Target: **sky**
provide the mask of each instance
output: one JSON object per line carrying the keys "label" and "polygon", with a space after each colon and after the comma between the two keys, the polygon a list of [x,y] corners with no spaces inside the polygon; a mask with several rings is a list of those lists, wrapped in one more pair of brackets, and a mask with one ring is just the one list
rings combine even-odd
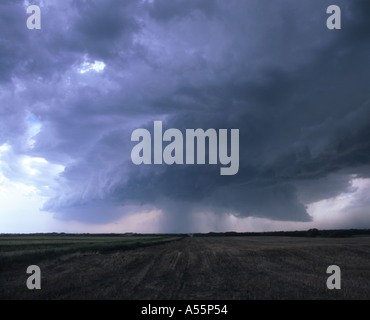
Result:
{"label": "sky", "polygon": [[[77,233],[255,231],[351,228],[370,228],[370,2],[361,0],[228,0],[86,0],[44,1],[3,0],[0,4],[0,233],[57,232]],[[239,172],[225,177],[219,174],[220,165],[135,165],[131,159],[131,151],[137,142],[131,142],[131,133],[139,127],[153,132],[153,121],[162,121],[164,129],[239,129]],[[41,29],[28,30],[26,9],[31,3],[41,8]],[[341,8],[341,29],[327,29],[327,7],[334,4]]]}

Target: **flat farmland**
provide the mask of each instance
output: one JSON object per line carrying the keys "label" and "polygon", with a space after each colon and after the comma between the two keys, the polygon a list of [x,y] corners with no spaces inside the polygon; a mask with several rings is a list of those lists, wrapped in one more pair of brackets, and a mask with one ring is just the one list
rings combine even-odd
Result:
{"label": "flat farmland", "polygon": [[[98,245],[103,246],[109,243],[110,250],[87,250],[84,244],[79,244],[83,250],[76,247],[71,251],[60,252],[47,255],[48,250],[56,250],[49,248],[43,248],[45,254],[32,256],[32,252],[28,252],[25,259],[18,258],[5,241],[0,256],[6,259],[1,262],[0,281],[0,299],[84,299],[165,300],[219,299],[232,300],[295,299],[370,299],[370,237],[336,238],[307,238],[252,236],[250,237],[204,237],[182,238],[170,237],[158,238],[149,246],[122,247],[122,240],[107,238]],[[28,290],[26,286],[27,275],[26,270],[31,263],[41,267],[41,290]],[[327,290],[326,282],[329,276],[326,272],[329,265],[338,265],[341,270],[341,290]],[[74,244],[73,240],[58,243],[60,250]]]}

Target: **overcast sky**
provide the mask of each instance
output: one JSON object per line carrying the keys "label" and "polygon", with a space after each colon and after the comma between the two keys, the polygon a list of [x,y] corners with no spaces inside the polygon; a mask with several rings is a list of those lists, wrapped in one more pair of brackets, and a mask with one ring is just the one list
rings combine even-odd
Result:
{"label": "overcast sky", "polygon": [[[370,228],[370,2],[358,0],[334,1],[310,0],[90,0],[36,1],[2,0],[0,8],[0,232],[188,232],[290,230],[316,228]],[[155,120],[162,120],[164,129],[240,129],[240,169],[235,176],[220,176],[218,165],[134,165],[131,160],[131,132],[139,127],[152,131]],[[38,4],[41,9],[41,30],[29,30],[26,25],[28,4]],[[341,8],[341,30],[328,30],[326,8],[333,3]]]}

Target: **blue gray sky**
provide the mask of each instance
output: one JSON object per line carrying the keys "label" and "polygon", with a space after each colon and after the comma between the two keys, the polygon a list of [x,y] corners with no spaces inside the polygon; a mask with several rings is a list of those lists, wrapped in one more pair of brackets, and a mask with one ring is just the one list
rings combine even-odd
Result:
{"label": "blue gray sky", "polygon": [[[296,0],[95,0],[35,1],[2,0],[0,7],[0,232],[189,232],[291,230],[313,228],[370,228],[370,25],[370,2],[361,0],[342,1]],[[162,120],[164,128],[193,129],[240,129],[240,167],[237,176],[219,176],[219,166],[209,165],[134,165],[131,161],[131,132],[137,128],[152,128],[155,120]],[[333,3],[341,8],[342,30],[328,30],[326,8]],[[41,30],[28,30],[26,9],[31,3],[41,7]]]}

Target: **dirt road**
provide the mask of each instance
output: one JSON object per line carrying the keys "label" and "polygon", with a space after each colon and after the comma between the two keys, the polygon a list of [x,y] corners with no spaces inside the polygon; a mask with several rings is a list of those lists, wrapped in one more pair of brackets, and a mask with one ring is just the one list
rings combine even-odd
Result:
{"label": "dirt road", "polygon": [[[209,237],[205,238],[186,238],[180,241],[145,248],[108,254],[76,254],[52,260],[34,261],[40,266],[42,273],[42,290],[29,291],[26,287],[26,266],[18,265],[0,275],[0,298],[5,299],[175,299],[364,299],[370,299],[370,238],[333,239],[269,237]],[[326,284],[328,276],[326,272],[327,267],[334,264],[341,268],[342,290],[328,290]]]}

